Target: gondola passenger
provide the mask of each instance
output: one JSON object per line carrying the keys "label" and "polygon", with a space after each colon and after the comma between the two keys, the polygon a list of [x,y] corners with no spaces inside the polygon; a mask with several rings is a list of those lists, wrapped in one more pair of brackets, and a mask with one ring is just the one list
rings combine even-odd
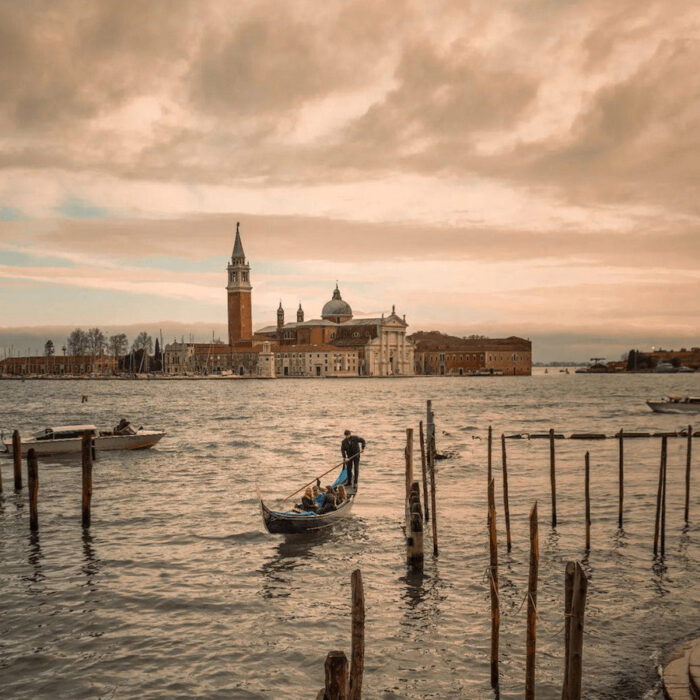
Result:
{"label": "gondola passenger", "polygon": [[317,506],[313,498],[313,494],[311,488],[307,488],[304,493],[301,499],[301,503],[296,508],[301,511],[313,512],[317,512]]}
{"label": "gondola passenger", "polygon": [[326,488],[324,495],[324,504],[317,513],[321,514],[333,511],[337,509],[336,500],[336,495],[334,491],[332,486],[328,485]]}
{"label": "gondola passenger", "polygon": [[337,488],[337,504],[339,505],[344,502],[348,499],[347,492],[344,485],[340,484]]}

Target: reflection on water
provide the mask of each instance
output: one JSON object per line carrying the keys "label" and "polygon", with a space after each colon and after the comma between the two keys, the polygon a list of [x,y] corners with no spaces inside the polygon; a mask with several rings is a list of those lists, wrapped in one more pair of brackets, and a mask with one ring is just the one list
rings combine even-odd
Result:
{"label": "reflection on water", "polygon": [[[650,413],[643,400],[667,393],[700,393],[700,375],[597,376],[556,374],[529,378],[224,382],[91,382],[89,404],[81,404],[82,382],[2,382],[0,428],[32,430],[51,424],[110,424],[123,415],[140,424],[166,427],[168,433],[157,449],[134,453],[103,453],[94,466],[91,530],[83,533],[80,526],[80,470],[78,457],[41,461],[40,534],[29,535],[26,490],[0,498],[0,586],[1,694],[20,700],[57,697],[306,697],[323,683],[323,658],[330,648],[350,648],[350,573],[362,570],[366,600],[367,675],[364,684],[367,698],[493,698],[489,680],[489,588],[484,576],[488,563],[485,498],[486,429],[493,424],[495,435],[536,432],[664,431],[676,428],[676,417]],[[617,530],[618,441],[557,441],[557,529],[551,529],[548,441],[508,440],[508,466],[513,550],[506,553],[498,445],[494,444],[501,611],[501,697],[521,697],[524,672],[525,597],[529,560],[528,513],[535,499],[539,502],[540,567],[538,597],[538,696],[560,697],[564,565],[580,559],[590,579],[586,622],[584,687],[589,698],[652,697],[659,693],[654,659],[661,661],[674,643],[700,629],[700,527],[683,523],[685,442],[669,440],[666,557],[655,562],[652,553],[659,445],[654,439],[625,442],[625,528]],[[317,535],[282,538],[264,533],[255,492],[256,482],[275,500],[338,462],[340,437],[347,426],[368,440],[353,518]],[[438,463],[439,560],[432,559],[428,528],[424,574],[407,573],[402,531],[405,427],[417,427],[430,397],[439,426],[437,450],[452,457]],[[584,553],[583,454],[591,450],[592,550]],[[11,476],[11,461],[3,461],[3,477]],[[693,470],[693,497],[700,486]]]}

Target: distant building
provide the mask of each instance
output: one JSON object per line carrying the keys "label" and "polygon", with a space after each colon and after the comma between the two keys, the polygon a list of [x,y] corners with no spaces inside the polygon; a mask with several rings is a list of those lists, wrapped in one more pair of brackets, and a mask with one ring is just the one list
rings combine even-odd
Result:
{"label": "distant building", "polygon": [[83,375],[98,374],[102,375],[116,373],[118,366],[118,361],[115,357],[106,355],[90,356],[54,356],[47,356],[11,357],[0,361],[0,376],[29,376],[52,375]]}
{"label": "distant building", "polygon": [[677,368],[684,367],[698,371],[700,368],[700,347],[691,347],[690,349],[682,348],[677,351],[660,349],[649,352],[641,352],[638,350],[630,350],[627,357],[626,367],[627,371],[635,371],[652,370],[661,362],[668,363]]}
{"label": "distant building", "polygon": [[532,354],[531,341],[514,336],[502,339],[482,338],[460,338],[435,331],[414,333],[409,338],[415,346],[415,373],[422,375],[455,376],[488,374],[493,375],[504,375],[527,376],[532,375]]}

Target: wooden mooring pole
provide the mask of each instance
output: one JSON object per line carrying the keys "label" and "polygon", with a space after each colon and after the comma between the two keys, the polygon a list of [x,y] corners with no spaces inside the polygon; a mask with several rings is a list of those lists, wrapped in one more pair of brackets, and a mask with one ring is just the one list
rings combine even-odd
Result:
{"label": "wooden mooring pole", "polygon": [[487,486],[491,482],[492,476],[492,426],[488,426],[487,449]]}
{"label": "wooden mooring pole", "polygon": [[505,436],[503,433],[501,436],[502,460],[503,497],[504,501],[504,514],[506,529],[507,547],[507,551],[510,552],[512,548],[509,504],[508,481],[507,467],[506,448]]}
{"label": "wooden mooring pole", "polygon": [[685,496],[684,519],[685,523],[689,523],[689,497],[690,491],[691,471],[692,449],[693,430],[691,425],[688,425],[687,434],[686,464],[685,481]]}
{"label": "wooden mooring pole", "polygon": [[564,625],[565,643],[564,666],[564,676],[562,688],[562,699],[565,699],[568,686],[568,668],[570,649],[570,624],[573,594],[575,571],[575,562],[570,561],[566,563],[565,574],[565,604]]}
{"label": "wooden mooring pole", "polygon": [[317,696],[317,700],[348,700],[348,661],[344,652],[335,650],[328,653],[325,663],[325,687],[321,690]]}
{"label": "wooden mooring pole", "polygon": [[407,554],[407,563],[413,571],[422,571],[424,560],[424,546],[422,513],[420,501],[420,496],[419,483],[414,481],[411,491],[407,500],[407,517],[406,532]]}
{"label": "wooden mooring pole", "polygon": [[659,541],[662,522],[662,504],[664,500],[663,493],[665,478],[665,472],[667,456],[667,437],[662,437],[660,462],[656,506],[655,523],[654,536],[653,553],[655,557],[659,554]]}
{"label": "wooden mooring pole", "polygon": [[564,700],[581,700],[582,678],[583,641],[584,621],[588,580],[579,562],[576,562],[571,603],[571,615],[569,621],[569,647],[567,663],[567,671],[562,696]]}
{"label": "wooden mooring pole", "polygon": [[409,428],[406,431],[405,462],[405,499],[408,500],[413,480],[413,429]]}
{"label": "wooden mooring pole", "polygon": [[423,494],[424,518],[424,523],[428,523],[430,520],[429,498],[427,470],[427,464],[424,432],[423,425],[423,421],[419,421],[419,428],[420,443],[421,455],[421,466],[422,472]]}
{"label": "wooden mooring pole", "polygon": [[357,569],[352,572],[351,578],[352,598],[352,640],[349,688],[349,700],[362,700],[362,685],[364,666],[364,657],[365,643],[364,639],[365,613],[364,591],[361,571]]}
{"label": "wooden mooring pole", "polygon": [[621,428],[618,437],[618,449],[619,475],[618,473],[619,485],[618,524],[619,529],[623,529],[623,516],[624,494],[624,432]]}
{"label": "wooden mooring pole", "polygon": [[489,582],[491,609],[491,651],[490,656],[491,678],[491,685],[498,693],[499,681],[499,643],[500,621],[498,575],[498,556],[494,483],[493,479],[489,483],[488,492],[489,554],[490,552]]}
{"label": "wooden mooring pole", "polygon": [[15,430],[12,437],[13,462],[14,480],[14,488],[17,492],[22,489],[22,452],[21,439],[19,431]]}
{"label": "wooden mooring pole", "polygon": [[432,410],[432,403],[429,399],[427,402],[427,412],[428,464],[430,477],[431,499],[432,523],[433,555],[437,557],[439,555],[436,506],[436,487],[435,464],[436,445],[435,440],[435,433],[434,414]]}
{"label": "wooden mooring pole", "polygon": [[537,501],[535,502],[530,512],[529,519],[530,553],[528,583],[526,653],[526,671],[525,694],[526,700],[535,700],[535,670],[536,648],[536,615],[537,591],[539,560],[538,515]]}
{"label": "wooden mooring pole", "polygon": [[591,538],[590,537],[591,526],[590,503],[590,456],[588,450],[585,454],[585,489],[584,487],[585,495],[585,551],[590,551]]}
{"label": "wooden mooring pole", "polygon": [[89,528],[91,523],[91,507],[92,485],[92,442],[90,434],[87,432],[83,434],[81,447],[82,467],[82,528]]}
{"label": "wooden mooring pole", "polygon": [[557,523],[556,490],[555,456],[554,429],[550,429],[549,434],[550,471],[551,499],[551,506],[552,510],[551,521],[552,527],[556,529]]}
{"label": "wooden mooring pole", "polygon": [[30,448],[27,453],[27,480],[29,496],[30,516],[30,531],[37,532],[39,528],[38,515],[38,490],[39,486],[38,471],[38,460],[34,449]]}

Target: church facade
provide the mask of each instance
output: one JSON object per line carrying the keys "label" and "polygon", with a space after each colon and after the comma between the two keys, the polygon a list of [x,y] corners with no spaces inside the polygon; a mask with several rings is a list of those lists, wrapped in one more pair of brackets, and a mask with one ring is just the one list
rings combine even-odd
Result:
{"label": "church facade", "polygon": [[228,373],[244,376],[265,378],[284,377],[372,377],[409,376],[414,374],[414,345],[406,336],[407,326],[405,316],[399,316],[393,306],[390,314],[372,318],[355,318],[350,304],[343,299],[337,283],[330,300],[323,306],[320,317],[308,320],[300,303],[295,321],[285,322],[285,312],[281,301],[276,314],[276,323],[253,331],[251,268],[245,257],[238,223],[233,250],[227,270],[228,344],[196,344],[174,343],[165,347],[165,371],[172,374],[187,373]]}

